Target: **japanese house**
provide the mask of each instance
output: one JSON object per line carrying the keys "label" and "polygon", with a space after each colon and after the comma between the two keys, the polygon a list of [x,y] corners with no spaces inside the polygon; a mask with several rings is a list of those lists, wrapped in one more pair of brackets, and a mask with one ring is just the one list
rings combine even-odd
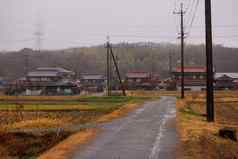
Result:
{"label": "japanese house", "polygon": [[[206,89],[206,71],[207,71],[206,67],[200,66],[196,67],[184,67],[184,86],[186,90],[192,90],[196,91]],[[181,89],[181,85],[182,73],[181,67],[177,67],[172,73],[173,74],[173,78],[176,82],[176,86],[179,91]]]}
{"label": "japanese house", "polygon": [[228,89],[238,89],[238,73],[216,73],[215,76],[215,89],[219,90]]}
{"label": "japanese house", "polygon": [[85,90],[91,91],[102,92],[104,90],[106,82],[106,77],[104,75],[100,74],[91,74],[85,73],[80,75],[80,84],[82,89]]}
{"label": "japanese house", "polygon": [[6,93],[10,94],[14,94],[31,95],[70,95],[79,94],[80,92],[79,87],[75,81],[74,83],[74,72],[62,68],[52,67],[41,67],[31,72],[27,73],[26,77],[20,79],[9,85],[8,92]]}
{"label": "japanese house", "polygon": [[155,88],[157,88],[156,87],[160,81],[159,79],[159,75],[157,73],[143,72],[128,72],[126,75],[125,82],[127,89],[131,90],[140,89],[151,90]]}

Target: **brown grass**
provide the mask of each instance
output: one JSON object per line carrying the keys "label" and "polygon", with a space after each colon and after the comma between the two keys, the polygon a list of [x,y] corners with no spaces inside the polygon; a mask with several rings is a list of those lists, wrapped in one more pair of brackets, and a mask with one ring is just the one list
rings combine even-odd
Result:
{"label": "brown grass", "polygon": [[137,96],[149,97],[153,97],[168,96],[179,96],[179,92],[177,91],[149,91],[139,90],[137,91],[127,91],[128,96],[135,96],[139,97]]}
{"label": "brown grass", "polygon": [[79,145],[84,144],[90,139],[94,138],[96,135],[97,130],[93,129],[87,129],[89,130],[82,131],[71,136],[48,151],[44,153],[40,156],[39,155],[39,159],[64,159],[71,154],[73,150],[77,148]]}
{"label": "brown grass", "polygon": [[0,127],[4,130],[14,129],[18,129],[35,128],[44,128],[57,127],[63,125],[61,124],[65,122],[65,120],[61,118],[61,119],[42,118],[38,118],[40,119],[27,120],[16,122],[10,125],[9,124],[3,125]]}
{"label": "brown grass", "polygon": [[230,96],[230,92],[220,92],[215,94],[215,113],[216,121],[213,123],[207,123],[204,115],[206,111],[205,106],[205,93],[188,94],[184,100],[179,99],[177,102],[177,126],[180,137],[180,143],[178,147],[178,159],[229,159],[238,158],[238,143],[228,140],[221,138],[217,135],[220,128],[231,126],[238,129],[238,116],[237,118],[238,110],[238,103],[234,103],[230,105],[223,101],[234,101],[234,98],[238,98],[238,93],[234,92]]}
{"label": "brown grass", "polygon": [[[81,145],[87,143],[90,139],[91,141],[96,135],[98,131],[99,130],[93,129],[88,129],[88,130],[77,133],[71,136],[67,139],[51,149],[39,157],[39,159],[64,159],[71,155],[73,151]],[[121,117],[126,115],[130,112],[142,105],[142,102],[134,102],[134,101],[126,104],[111,113],[104,115],[97,120],[98,123],[109,122],[113,120]]]}
{"label": "brown grass", "polygon": [[100,123],[105,122],[109,122],[120,117],[122,117],[126,115],[130,112],[134,110],[140,106],[141,106],[141,103],[135,102],[132,102],[128,103],[124,105],[117,110],[116,110],[109,114],[107,114],[101,117],[96,121]]}

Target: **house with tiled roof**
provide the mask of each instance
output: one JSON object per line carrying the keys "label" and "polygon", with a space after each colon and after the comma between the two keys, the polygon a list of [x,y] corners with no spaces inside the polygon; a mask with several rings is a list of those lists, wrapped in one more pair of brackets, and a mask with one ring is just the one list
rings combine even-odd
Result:
{"label": "house with tiled roof", "polygon": [[7,94],[11,95],[11,94],[32,95],[72,95],[79,94],[80,92],[79,86],[77,84],[74,80],[74,77],[75,73],[66,69],[57,67],[42,67],[38,68],[33,71],[27,73],[26,77],[21,78],[9,84],[7,91]]}
{"label": "house with tiled roof", "polygon": [[[185,66],[184,69],[184,83],[185,89],[190,90],[201,90],[206,89],[206,77],[207,71],[206,67],[202,66],[195,66],[189,67],[191,66]],[[176,82],[177,89],[181,89],[182,70],[181,68],[182,67],[177,67],[173,70],[172,75],[173,73],[173,78]]]}
{"label": "house with tiled roof", "polygon": [[82,73],[80,76],[80,84],[82,89],[87,90],[94,90],[98,92],[104,91],[103,90],[104,88],[106,83],[106,79],[105,75],[101,74],[94,74],[86,73]]}
{"label": "house with tiled roof", "polygon": [[148,90],[154,89],[159,82],[159,77],[160,77],[158,73],[145,72],[141,71],[137,71],[135,72],[128,72],[126,75],[125,81],[127,88],[127,89],[131,90],[130,89],[134,90],[135,89],[150,89]]}
{"label": "house with tiled roof", "polygon": [[65,80],[72,79],[75,74],[74,72],[67,70],[63,68],[55,67],[39,67],[33,71],[29,72],[26,77],[28,81],[35,82],[53,82],[61,80]]}
{"label": "house with tiled roof", "polygon": [[216,73],[215,74],[215,89],[221,90],[224,89],[237,89],[238,87],[238,73],[230,72],[225,73],[223,72],[218,72]]}

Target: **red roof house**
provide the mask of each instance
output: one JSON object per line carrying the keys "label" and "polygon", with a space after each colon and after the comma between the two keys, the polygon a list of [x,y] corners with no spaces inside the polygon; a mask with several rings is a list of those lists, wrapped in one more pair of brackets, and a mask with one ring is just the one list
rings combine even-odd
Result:
{"label": "red roof house", "polygon": [[[194,67],[186,67],[188,66],[184,67],[184,84],[186,89],[196,90],[200,90],[205,88],[206,84],[206,74],[207,70],[206,67],[202,66]],[[173,77],[176,81],[177,85],[177,89],[178,87],[180,90],[181,84],[182,72],[181,67],[177,67],[173,72]]]}

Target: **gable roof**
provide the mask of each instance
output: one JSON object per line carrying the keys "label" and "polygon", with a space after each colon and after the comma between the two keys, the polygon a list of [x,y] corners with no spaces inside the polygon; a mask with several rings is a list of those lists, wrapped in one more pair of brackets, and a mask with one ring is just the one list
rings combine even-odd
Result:
{"label": "gable roof", "polygon": [[67,70],[63,68],[57,67],[40,67],[35,70],[37,71],[48,71],[53,72],[68,73],[74,73],[71,71]]}
{"label": "gable roof", "polygon": [[101,74],[81,74],[80,79],[87,80],[104,80],[105,78],[105,76]]}
{"label": "gable roof", "polygon": [[26,75],[29,77],[57,77],[59,73],[58,72],[48,71],[32,71],[34,72],[30,72]]}
{"label": "gable roof", "polygon": [[234,79],[238,79],[238,73],[216,73],[215,75],[215,79],[221,78],[226,76],[227,77],[233,78]]}
{"label": "gable roof", "polygon": [[67,70],[63,68],[55,67],[40,67],[38,68],[34,71],[28,73],[27,76],[28,77],[55,77],[63,74],[74,75],[74,72]]}

